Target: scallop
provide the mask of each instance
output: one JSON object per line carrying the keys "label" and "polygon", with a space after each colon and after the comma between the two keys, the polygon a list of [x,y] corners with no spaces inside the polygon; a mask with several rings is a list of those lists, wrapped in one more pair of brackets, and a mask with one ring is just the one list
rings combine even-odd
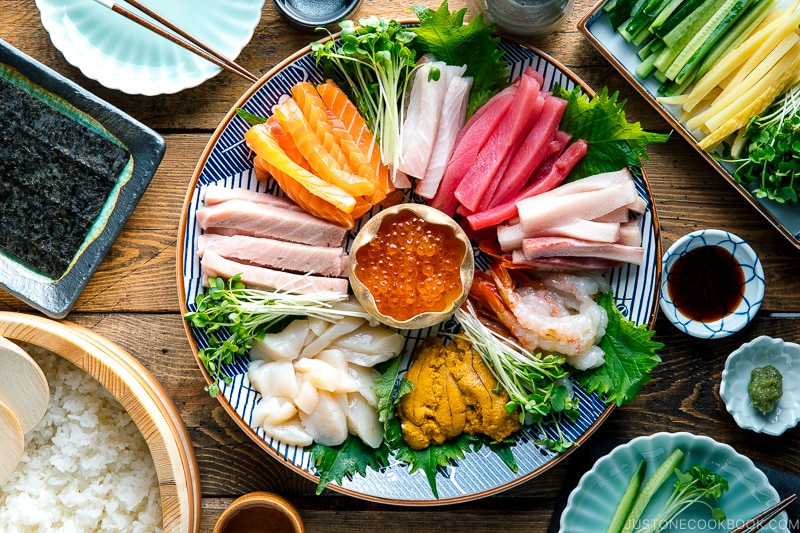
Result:
{"label": "scallop", "polygon": [[310,414],[300,413],[299,415],[304,429],[312,438],[317,443],[328,446],[335,446],[344,442],[348,435],[348,424],[345,412],[331,393],[324,391],[319,391],[319,402],[314,412]]}

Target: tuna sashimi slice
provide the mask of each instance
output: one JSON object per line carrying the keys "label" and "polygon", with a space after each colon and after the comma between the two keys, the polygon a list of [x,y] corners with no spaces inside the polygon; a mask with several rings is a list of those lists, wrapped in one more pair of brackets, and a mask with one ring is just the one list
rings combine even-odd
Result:
{"label": "tuna sashimi slice", "polygon": [[201,229],[214,228],[236,229],[240,234],[270,238],[318,246],[341,246],[346,233],[345,229],[337,225],[307,213],[267,206],[241,200],[232,200],[218,205],[202,207],[196,211],[197,221]]}
{"label": "tuna sashimi slice", "polygon": [[211,251],[207,251],[201,260],[201,268],[204,274],[209,277],[218,277],[229,279],[236,275],[240,275],[240,279],[247,287],[273,289],[302,294],[310,294],[331,291],[341,294],[347,295],[350,283],[344,278],[327,277],[296,274],[255,266],[240,263],[226,259]]}
{"label": "tuna sashimi slice", "polygon": [[524,129],[528,122],[528,114],[534,106],[539,93],[539,85],[533,78],[523,75],[511,105],[512,112],[507,113],[504,119],[490,135],[488,140],[479,152],[470,170],[468,179],[462,179],[455,191],[455,195],[460,203],[473,212],[479,208],[482,199],[495,176],[513,147],[517,145],[519,137],[527,133]]}
{"label": "tuna sashimi slice", "polygon": [[506,202],[524,187],[534,172],[545,160],[548,155],[547,147],[555,137],[560,122],[567,104],[565,100],[549,95],[545,100],[537,121],[531,129],[524,141],[513,157],[493,197],[493,206]]}
{"label": "tuna sashimi slice", "polygon": [[348,256],[341,247],[328,247],[314,246],[271,239],[239,235],[228,236],[211,234],[200,234],[197,243],[197,252],[200,257],[209,250],[227,259],[247,264],[302,273],[310,273],[319,275],[341,277],[347,272]]}
{"label": "tuna sashimi slice", "polygon": [[455,192],[460,183],[470,170],[478,154],[494,131],[506,115],[517,91],[505,90],[491,98],[480,110],[481,114],[476,113],[462,129],[457,140],[438,190],[429,204],[451,216],[455,213],[458,203]]}
{"label": "tuna sashimi slice", "polygon": [[639,246],[631,246],[614,243],[601,243],[565,237],[537,237],[523,240],[522,249],[526,258],[530,260],[547,257],[590,257],[618,261],[641,265],[644,257],[644,249]]}
{"label": "tuna sashimi slice", "polygon": [[[523,199],[536,196],[546,191],[555,190],[566,178],[572,169],[583,157],[586,153],[588,146],[584,140],[578,140],[570,145],[550,164],[544,165],[540,168],[542,175],[539,179],[524,189],[514,198],[507,202],[485,211],[468,216],[467,220],[474,231],[497,225],[518,216],[517,202]],[[578,183],[589,178],[584,178],[572,183]]]}

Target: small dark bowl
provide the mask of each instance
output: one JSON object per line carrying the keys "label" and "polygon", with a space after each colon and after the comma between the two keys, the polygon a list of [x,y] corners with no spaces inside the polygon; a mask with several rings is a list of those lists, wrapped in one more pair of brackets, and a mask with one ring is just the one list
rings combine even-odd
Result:
{"label": "small dark bowl", "polygon": [[324,27],[332,31],[339,31],[338,23],[342,20],[351,18],[359,8],[362,0],[273,0],[274,5],[282,17],[293,26],[303,31],[313,32],[320,27]]}

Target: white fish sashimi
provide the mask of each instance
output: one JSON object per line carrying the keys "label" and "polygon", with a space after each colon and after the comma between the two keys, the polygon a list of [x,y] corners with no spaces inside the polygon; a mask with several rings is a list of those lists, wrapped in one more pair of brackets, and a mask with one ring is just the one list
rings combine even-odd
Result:
{"label": "white fish sashimi", "polygon": [[[421,65],[416,71],[406,116],[402,128],[402,149],[398,169],[410,176],[418,178],[424,177],[436,137],[444,97],[450,82],[450,72],[444,62],[433,62]],[[439,68],[439,79],[430,79],[430,73],[433,68]]]}
{"label": "white fish sashimi", "polygon": [[304,429],[312,438],[314,442],[328,446],[335,446],[344,442],[348,434],[347,417],[339,402],[329,392],[321,391],[318,405],[312,414],[299,413],[300,418]]}
{"label": "white fish sashimi", "polygon": [[425,198],[430,199],[434,197],[444,174],[458,135],[465,122],[469,95],[472,84],[472,78],[461,77],[465,69],[458,67],[454,67],[461,70],[460,74],[452,78],[446,92],[442,108],[435,141],[423,180],[417,182],[416,193]]}
{"label": "white fish sashimi", "polygon": [[291,361],[298,357],[308,334],[309,325],[307,320],[298,319],[293,321],[280,332],[272,334],[266,334],[263,340],[253,342],[250,351],[250,356],[251,360],[279,361]]}

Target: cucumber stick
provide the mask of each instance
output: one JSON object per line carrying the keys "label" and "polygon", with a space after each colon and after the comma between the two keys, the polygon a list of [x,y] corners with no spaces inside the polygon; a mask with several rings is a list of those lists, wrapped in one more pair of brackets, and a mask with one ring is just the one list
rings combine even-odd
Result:
{"label": "cucumber stick", "polygon": [[655,64],[656,69],[666,74],[667,70],[673,63],[681,52],[689,43],[701,30],[712,16],[714,16],[722,5],[735,0],[706,0],[700,8],[694,12],[682,22],[677,25],[670,33],[663,37],[666,47],[660,52]]}
{"label": "cucumber stick", "polygon": [[676,448],[670,454],[659,466],[653,474],[647,481],[641,489],[636,498],[627,517],[624,521],[622,533],[632,533],[636,525],[648,504],[660,487],[672,476],[675,469],[680,465],[686,455],[680,448]]}
{"label": "cucumber stick", "polygon": [[633,506],[645,475],[647,463],[643,459],[634,472],[613,516],[610,524],[606,533],[620,533],[622,530]]}
{"label": "cucumber stick", "polygon": [[706,0],[683,0],[676,10],[671,14],[660,21],[658,16],[650,28],[652,33],[663,39],[667,34],[683,21],[687,19],[690,15],[694,13],[704,4]]}
{"label": "cucumber stick", "polygon": [[[668,79],[681,83],[689,73],[689,70],[697,66],[704,56],[721,36],[738,18],[749,3],[749,0],[726,0],[692,38],[669,66],[665,73]],[[679,78],[679,74],[683,74],[683,78]]]}

